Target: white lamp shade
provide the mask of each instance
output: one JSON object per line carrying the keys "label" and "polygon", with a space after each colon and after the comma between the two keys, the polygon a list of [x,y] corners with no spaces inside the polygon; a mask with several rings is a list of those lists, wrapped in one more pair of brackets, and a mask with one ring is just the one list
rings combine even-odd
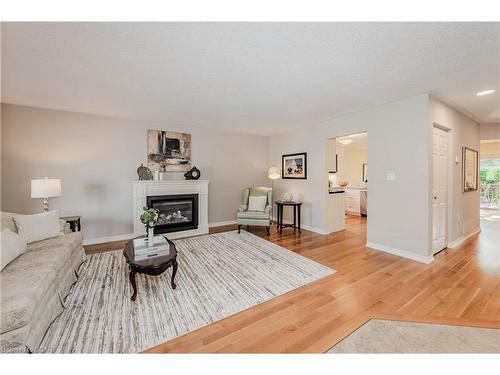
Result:
{"label": "white lamp shade", "polygon": [[272,180],[280,178],[280,173],[279,169],[275,166],[273,166],[268,169],[268,175],[269,179],[273,179]]}
{"label": "white lamp shade", "polygon": [[61,195],[61,183],[60,179],[51,179],[46,178],[42,179],[31,179],[31,198],[45,198],[56,197]]}

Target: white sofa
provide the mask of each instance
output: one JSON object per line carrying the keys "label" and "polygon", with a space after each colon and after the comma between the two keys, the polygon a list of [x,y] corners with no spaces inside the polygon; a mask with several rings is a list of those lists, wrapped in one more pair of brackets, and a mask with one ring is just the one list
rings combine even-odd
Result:
{"label": "white sofa", "polygon": [[[0,313],[1,317],[0,326],[0,352],[36,352],[47,330],[56,317],[63,311],[65,299],[78,277],[78,270],[84,260],[85,256],[80,232],[72,233],[65,229],[65,235],[28,244],[27,252],[23,254],[7,265],[0,273],[0,292],[1,298]],[[10,213],[1,212],[1,230],[6,227],[16,233],[17,229]]]}

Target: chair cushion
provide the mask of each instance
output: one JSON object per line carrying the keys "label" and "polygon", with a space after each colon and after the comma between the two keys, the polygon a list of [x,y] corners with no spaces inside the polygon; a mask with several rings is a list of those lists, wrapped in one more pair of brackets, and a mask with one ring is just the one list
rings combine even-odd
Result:
{"label": "chair cushion", "polygon": [[248,207],[248,211],[258,211],[263,212],[266,206],[267,202],[267,196],[254,196],[250,195],[249,200]]}
{"label": "chair cushion", "polygon": [[250,219],[269,220],[270,218],[270,213],[266,211],[245,211],[241,212],[238,212],[237,215],[238,218],[246,219]]}
{"label": "chair cushion", "polygon": [[252,196],[266,196],[267,198],[268,191],[271,189],[264,187],[253,187],[249,189],[251,190],[250,191],[249,195]]}

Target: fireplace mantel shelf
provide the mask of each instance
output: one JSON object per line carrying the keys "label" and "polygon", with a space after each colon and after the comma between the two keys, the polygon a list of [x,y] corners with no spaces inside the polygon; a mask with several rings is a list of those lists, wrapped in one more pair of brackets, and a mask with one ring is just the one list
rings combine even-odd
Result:
{"label": "fireplace mantel shelf", "polygon": [[208,190],[209,180],[163,180],[159,181],[149,180],[136,180],[132,182],[133,184],[133,195],[134,233],[139,236],[145,234],[145,229],[143,225],[140,221],[140,216],[143,211],[143,207],[147,205],[147,196],[168,195],[198,194],[198,228],[194,229],[168,233],[167,236],[172,239],[197,235],[208,234]]}
{"label": "fireplace mantel shelf", "polygon": [[209,180],[134,180],[133,183],[140,184],[146,184],[144,185],[153,184],[170,184],[183,185],[188,184],[192,185],[201,184],[207,184],[211,181]]}

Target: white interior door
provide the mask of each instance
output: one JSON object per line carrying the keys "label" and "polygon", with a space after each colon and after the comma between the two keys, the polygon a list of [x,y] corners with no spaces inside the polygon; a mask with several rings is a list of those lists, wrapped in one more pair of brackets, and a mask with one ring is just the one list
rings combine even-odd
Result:
{"label": "white interior door", "polygon": [[432,211],[433,215],[432,238],[433,254],[437,253],[446,247],[447,237],[447,191],[448,147],[448,133],[440,128],[434,127],[433,132],[433,190]]}

